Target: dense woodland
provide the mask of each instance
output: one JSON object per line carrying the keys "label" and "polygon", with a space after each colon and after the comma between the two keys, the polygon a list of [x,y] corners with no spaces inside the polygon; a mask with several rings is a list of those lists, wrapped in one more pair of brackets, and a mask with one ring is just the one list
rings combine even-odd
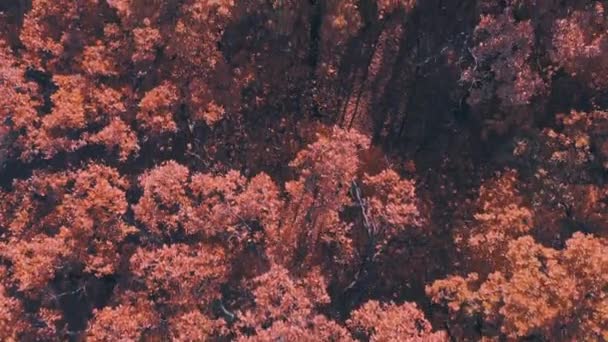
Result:
{"label": "dense woodland", "polygon": [[608,341],[608,1],[545,0],[1,0],[0,5],[0,341]]}

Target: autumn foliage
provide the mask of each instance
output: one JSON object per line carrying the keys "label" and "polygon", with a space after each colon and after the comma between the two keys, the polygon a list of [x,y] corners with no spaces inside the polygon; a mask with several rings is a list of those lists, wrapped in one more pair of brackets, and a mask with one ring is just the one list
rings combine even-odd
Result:
{"label": "autumn foliage", "polygon": [[0,341],[608,341],[608,27],[606,1],[442,0],[5,0],[0,2]]}

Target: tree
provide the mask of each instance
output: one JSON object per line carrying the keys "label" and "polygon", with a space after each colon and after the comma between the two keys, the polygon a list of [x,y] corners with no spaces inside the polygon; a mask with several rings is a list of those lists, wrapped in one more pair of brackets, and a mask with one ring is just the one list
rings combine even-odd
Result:
{"label": "tree", "polygon": [[170,322],[171,338],[177,341],[198,341],[205,340],[217,334],[225,329],[223,321],[219,320],[213,320],[196,310],[191,311],[172,318]]}
{"label": "tree", "polygon": [[338,251],[334,257],[337,261],[346,262],[352,257],[352,243],[348,233],[350,226],[339,219],[339,211],[350,202],[348,194],[351,183],[355,178],[359,167],[358,152],[369,145],[369,140],[361,134],[335,128],[330,131],[328,136],[319,136],[317,141],[298,153],[295,159],[290,163],[291,167],[298,168],[300,175],[298,179],[285,184],[289,200],[284,219],[283,247],[287,249],[284,254],[292,256],[303,249],[307,258],[316,258],[320,257],[318,249],[330,243],[335,243]]}
{"label": "tree", "polygon": [[268,271],[252,281],[252,291],[254,302],[251,309],[239,314],[238,332],[239,340],[278,339],[300,338],[307,341],[319,340],[342,341],[347,341],[351,340],[348,332],[342,327],[319,313],[320,306],[328,303],[329,299],[325,287],[325,281],[317,268],[313,270],[300,279],[293,279],[288,270],[274,263]]}
{"label": "tree", "polygon": [[556,120],[557,128],[544,128],[536,138],[520,139],[514,153],[527,166],[524,170],[531,178],[527,183],[531,194],[535,221],[539,222],[535,235],[544,242],[560,246],[572,232],[572,225],[576,231],[581,227],[588,231],[604,237],[605,231],[604,218],[606,214],[604,199],[606,195],[605,186],[595,183],[605,168],[605,154],[603,148],[605,141],[604,131],[608,118],[604,111],[581,112],[572,110],[570,113],[557,115]]}
{"label": "tree", "polygon": [[[23,318],[24,314],[22,304],[16,299],[7,294],[7,290],[4,285],[0,285],[0,337],[5,340],[12,341],[17,340],[20,336],[27,328],[27,323]],[[0,281],[4,282],[6,277],[6,270],[2,269],[0,275]]]}
{"label": "tree", "polygon": [[[14,277],[19,280],[21,290],[43,290],[63,263],[72,262],[83,264],[86,272],[90,272],[100,277],[114,273],[120,260],[119,243],[136,230],[121,220],[127,209],[125,190],[127,183],[116,170],[102,165],[92,164],[87,167],[70,173],[46,174],[37,174],[28,180],[17,183],[16,187],[29,187],[35,191],[15,192],[16,197],[6,196],[7,204],[3,216],[3,225],[9,228],[10,234],[5,237],[1,253],[13,263]],[[38,222],[28,221],[28,212],[32,215],[29,219],[36,217]]]}
{"label": "tree", "polygon": [[138,113],[136,118],[141,125],[143,129],[149,131],[153,136],[164,132],[175,132],[177,129],[176,124],[172,116],[177,107],[177,102],[179,98],[176,87],[168,82],[166,82],[147,92],[144,96],[139,104],[140,111]]}
{"label": "tree", "polygon": [[[504,13],[496,15],[482,15],[474,33],[474,46],[469,50],[473,60],[470,67],[463,71],[461,79],[469,85],[469,94],[467,101],[490,132],[494,131],[501,135],[514,126],[525,126],[531,124],[532,114],[531,107],[533,99],[544,94],[547,85],[532,62],[534,48],[533,41],[529,38],[535,35],[534,29],[530,21],[516,21],[513,17],[512,9],[507,8]],[[484,117],[489,114],[493,116]]]}
{"label": "tree", "polygon": [[514,239],[530,233],[533,228],[534,218],[532,210],[526,205],[517,187],[518,175],[515,170],[504,170],[481,185],[478,192],[478,196],[473,205],[474,211],[471,218],[466,218],[455,237],[455,241],[458,247],[462,248],[467,260],[476,268],[480,270],[487,266],[493,269],[498,265],[502,264],[508,243]]}
{"label": "tree", "polygon": [[[604,18],[604,5],[598,1],[588,4],[584,10],[578,10],[574,11],[564,18],[555,20],[553,31],[551,58],[553,62],[562,68],[573,77],[581,79],[586,85],[595,88],[601,88],[606,86],[605,81],[600,75],[605,74],[608,66],[605,51],[608,37],[605,33],[606,25]],[[579,24],[586,23],[584,27]]]}
{"label": "tree", "polygon": [[505,336],[509,338],[523,338],[533,336],[551,339],[601,339],[606,337],[605,315],[604,311],[605,293],[596,286],[607,283],[603,276],[606,265],[604,253],[607,247],[606,242],[593,236],[576,233],[566,244],[566,248],[562,251],[544,247],[535,242],[530,236],[521,237],[509,243],[505,266],[488,275],[486,279],[481,279],[475,274],[470,274],[466,279],[456,276],[437,281],[431,286],[427,287],[427,292],[434,302],[448,307],[453,319],[463,321],[461,327],[473,327],[476,319],[481,322],[480,331],[483,336]]}
{"label": "tree", "polygon": [[87,340],[95,341],[118,340],[137,340],[145,337],[147,333],[154,329],[158,325],[159,321],[157,316],[154,312],[152,306],[144,300],[138,300],[131,303],[120,304],[114,307],[106,307],[93,313],[93,317],[87,329]]}
{"label": "tree", "polygon": [[185,167],[173,161],[169,161],[147,172],[140,176],[139,180],[143,193],[137,204],[133,206],[133,210],[138,221],[142,222],[151,233],[158,236],[169,235],[180,229],[179,225],[181,213],[181,207],[187,205],[188,199],[186,192],[186,184],[189,174],[189,170]]}
{"label": "tree", "polygon": [[607,27],[604,1],[442,0],[245,0],[13,0],[0,3],[0,340],[302,340],[306,341],[465,340],[606,340],[606,240],[608,232],[608,158]]}
{"label": "tree", "polygon": [[150,296],[156,298],[156,303],[166,303],[174,309],[196,305],[206,306],[214,299],[219,297],[219,287],[225,281],[227,270],[225,253],[220,249],[202,245],[194,246],[180,244],[168,245],[154,250],[138,249],[130,259],[131,272],[144,283]]}
{"label": "tree", "polygon": [[417,308],[415,304],[405,303],[401,305],[397,305],[393,303],[382,303],[375,301],[368,301],[352,313],[351,317],[347,322],[348,326],[354,331],[355,335],[361,335],[365,340],[374,341],[391,341],[395,340],[412,341],[446,341],[447,339],[445,332],[432,332],[431,324],[426,320],[423,313]]}

